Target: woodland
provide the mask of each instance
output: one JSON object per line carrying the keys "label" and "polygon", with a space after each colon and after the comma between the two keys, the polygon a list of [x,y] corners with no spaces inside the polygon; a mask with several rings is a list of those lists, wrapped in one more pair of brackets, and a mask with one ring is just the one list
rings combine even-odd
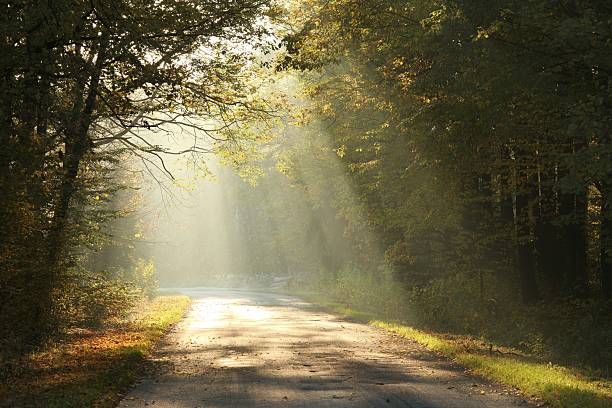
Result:
{"label": "woodland", "polygon": [[[148,241],[149,223],[141,210],[145,177],[160,190],[177,181],[166,165],[170,157],[186,157],[208,175],[204,162],[214,154],[224,166],[217,176],[233,197],[227,229],[244,243],[231,252],[238,280],[264,286],[273,276],[289,276],[293,290],[311,291],[430,330],[469,335],[536,353],[554,361],[610,372],[612,357],[612,3],[601,0],[413,0],[310,0],[275,2],[268,0],[107,0],[38,2],[16,0],[0,5],[0,346],[4,358],[32,350],[70,328],[97,326],[129,310],[130,305],[154,293],[158,279],[171,286],[187,282],[155,275],[156,261]],[[188,144],[159,142],[177,131],[190,135]]]}

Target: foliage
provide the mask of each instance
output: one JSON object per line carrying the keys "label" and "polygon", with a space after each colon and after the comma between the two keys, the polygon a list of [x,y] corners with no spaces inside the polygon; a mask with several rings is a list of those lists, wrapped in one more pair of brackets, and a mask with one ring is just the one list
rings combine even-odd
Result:
{"label": "foliage", "polygon": [[116,279],[109,279],[92,272],[80,271],[75,271],[64,276],[64,282],[58,287],[55,304],[57,309],[54,314],[58,320],[58,325],[66,327],[95,327],[108,321],[122,318],[138,300],[138,292],[124,281]]}
{"label": "foliage", "polygon": [[[344,313],[351,310],[356,311],[367,320],[381,318],[402,323],[418,329],[443,333],[452,333],[516,349],[545,361],[553,361],[571,366],[591,369],[604,375],[608,375],[612,350],[609,346],[612,333],[612,328],[606,314],[608,303],[596,300],[569,299],[550,305],[524,305],[512,299],[510,294],[481,303],[478,296],[478,285],[466,285],[467,280],[460,276],[445,280],[438,280],[425,287],[409,291],[390,279],[352,269],[344,269],[333,281],[327,280],[319,286],[311,286],[305,297],[327,304]],[[300,295],[307,287],[302,285],[292,288]],[[313,290],[320,295],[313,298]]]}
{"label": "foliage", "polygon": [[489,298],[484,303],[479,300],[478,285],[474,282],[471,286],[468,280],[461,276],[457,276],[444,280],[438,280],[421,289],[415,289],[405,297],[412,312],[411,318],[401,319],[417,326],[432,330],[464,334],[514,347],[549,360],[579,366],[597,368],[607,372],[612,356],[612,350],[609,346],[612,333],[612,327],[606,317],[609,303],[599,299],[568,299],[558,300],[554,304],[524,305],[512,299],[511,293],[498,292],[496,298]]}
{"label": "foliage", "polygon": [[[279,66],[314,70],[306,78],[305,93],[309,101],[305,111],[310,130],[329,140],[328,149],[336,152],[357,192],[358,200],[352,203],[336,203],[345,216],[362,204],[375,233],[382,239],[384,251],[399,279],[417,286],[445,275],[445,271],[483,276],[495,271],[495,280],[507,281],[516,269],[516,283],[524,302],[598,290],[609,295],[607,187],[610,172],[608,119],[604,106],[609,96],[606,67],[608,25],[598,2],[565,3],[500,1],[488,5],[456,1],[402,3],[388,0],[320,2],[315,0],[295,5],[293,19],[299,33],[288,34],[284,41],[288,52]],[[368,234],[349,234],[364,242]],[[359,221],[347,216],[347,225]],[[599,244],[590,246],[587,237]],[[561,258],[554,251],[561,248]]]}
{"label": "foliage", "polygon": [[140,289],[147,298],[152,298],[158,286],[155,277],[155,266],[150,260],[148,262],[141,258],[137,262],[133,270],[131,280],[136,287]]}
{"label": "foliage", "polygon": [[388,316],[399,319],[403,318],[406,319],[410,314],[410,310],[401,299],[406,299],[407,293],[402,287],[396,284],[390,276],[381,276],[377,273],[365,273],[361,271],[352,269],[343,269],[338,274],[333,281],[324,282],[320,287],[327,295],[339,302],[348,306],[359,305],[362,310],[372,313],[376,312]]}

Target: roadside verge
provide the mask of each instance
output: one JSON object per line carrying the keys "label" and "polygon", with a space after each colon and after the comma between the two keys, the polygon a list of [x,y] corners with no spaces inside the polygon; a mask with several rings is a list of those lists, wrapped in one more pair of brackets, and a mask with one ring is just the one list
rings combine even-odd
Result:
{"label": "roadside verge", "polygon": [[0,388],[0,407],[114,407],[121,398],[121,393],[133,383],[142,369],[142,363],[157,341],[176,323],[183,317],[191,302],[190,298],[183,296],[159,296],[139,307],[128,320],[109,327],[93,330],[79,330],[72,333],[65,339],[44,349],[11,362],[5,368]]}
{"label": "roadside verge", "polygon": [[560,366],[538,360],[537,356],[530,356],[493,344],[483,342],[467,336],[455,336],[418,330],[403,323],[386,320],[380,316],[338,303],[318,294],[298,293],[294,295],[332,310],[336,313],[400,335],[417,342],[432,351],[457,362],[476,374],[495,382],[515,388],[526,395],[558,408],[612,408],[612,380],[590,377],[587,373],[577,369]]}

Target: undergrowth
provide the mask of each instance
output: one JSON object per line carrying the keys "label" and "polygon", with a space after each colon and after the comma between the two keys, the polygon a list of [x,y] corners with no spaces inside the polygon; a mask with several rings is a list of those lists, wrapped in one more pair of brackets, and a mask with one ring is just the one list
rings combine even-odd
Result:
{"label": "undergrowth", "polygon": [[347,269],[338,273],[334,278],[315,288],[316,292],[322,293],[327,299],[357,310],[404,323],[420,329],[471,336],[482,340],[518,349],[523,352],[538,356],[544,360],[588,370],[594,375],[609,377],[612,372],[612,303],[603,299],[562,298],[536,304],[526,305],[509,295],[512,291],[504,286],[503,282],[497,282],[488,276],[485,293],[480,293],[477,281],[471,276],[458,274],[430,282],[427,286],[407,290],[383,273],[374,275]]}
{"label": "undergrowth", "polygon": [[352,271],[341,271],[331,282],[327,282],[316,291],[295,293],[344,315],[399,334],[416,341],[433,351],[455,360],[483,377],[518,389],[526,395],[535,397],[556,407],[571,408],[612,408],[612,383],[609,372],[612,353],[612,325],[609,319],[609,305],[605,301],[566,299],[552,303],[526,306],[505,297],[499,287],[495,296],[482,297],[468,279],[459,275],[448,279],[434,282],[428,287],[410,291],[404,289],[389,278],[356,273]]}

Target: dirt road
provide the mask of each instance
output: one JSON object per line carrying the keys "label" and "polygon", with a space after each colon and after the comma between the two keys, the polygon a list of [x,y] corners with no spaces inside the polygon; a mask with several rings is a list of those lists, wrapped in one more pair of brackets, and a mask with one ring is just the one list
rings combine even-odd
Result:
{"label": "dirt road", "polygon": [[153,373],[140,381],[121,403],[119,407],[205,407],[209,408],[288,407],[329,407],[374,408],[383,407],[442,408],[525,407],[532,406],[520,398],[505,395],[505,390],[464,374],[463,370],[429,353],[413,342],[368,326],[346,321],[298,299],[281,295],[231,291],[204,290],[188,292],[195,300],[191,312],[175,329],[152,357]]}

